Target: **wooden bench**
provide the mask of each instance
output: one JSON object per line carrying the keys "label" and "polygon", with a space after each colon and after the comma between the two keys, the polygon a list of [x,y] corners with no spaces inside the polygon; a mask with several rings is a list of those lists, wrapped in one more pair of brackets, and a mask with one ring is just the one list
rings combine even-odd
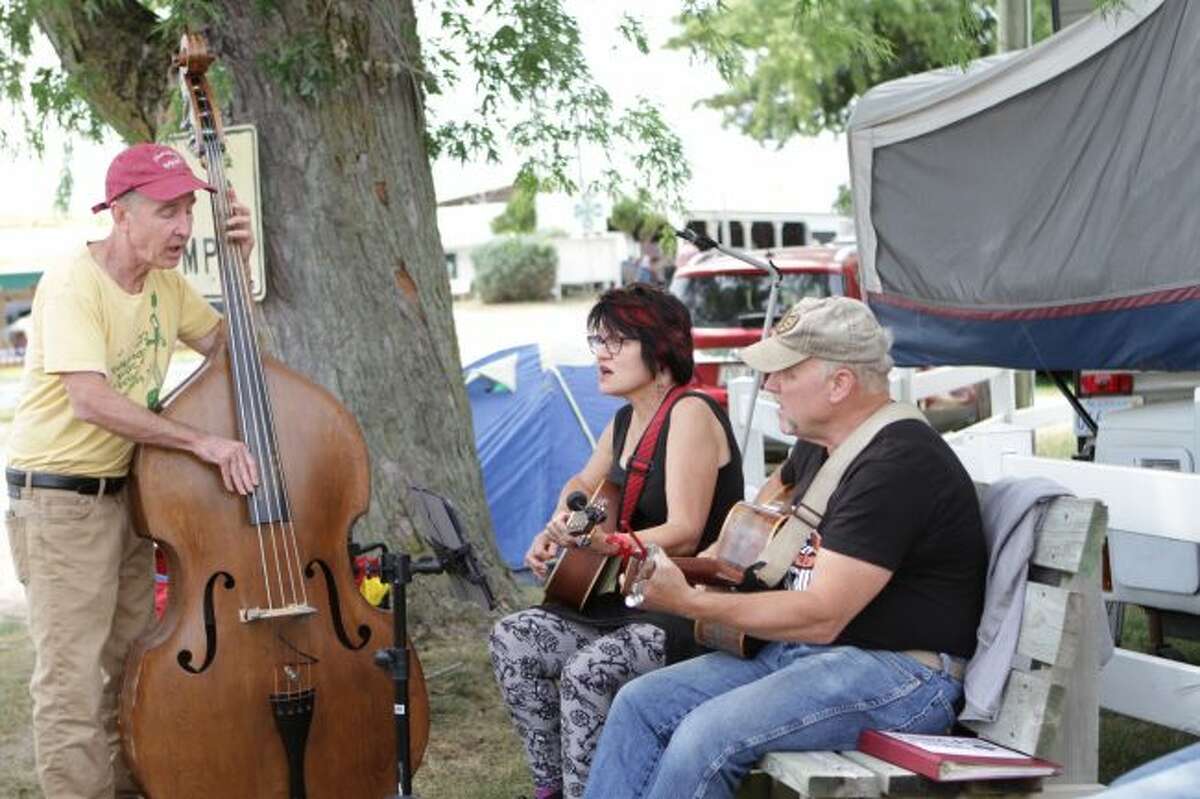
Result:
{"label": "wooden bench", "polygon": [[1052,501],[1039,526],[1025,602],[1017,653],[1002,696],[1001,712],[995,722],[967,724],[981,738],[1064,765],[1064,773],[1043,785],[1038,781],[937,783],[859,752],[781,752],[768,754],[742,784],[737,799],[782,799],[786,797],[840,797],[1004,795],[1084,796],[1097,792],[1098,728],[1098,641],[1102,619],[1084,610],[1100,590],[1100,551],[1107,527],[1107,509],[1097,500],[1062,497]]}

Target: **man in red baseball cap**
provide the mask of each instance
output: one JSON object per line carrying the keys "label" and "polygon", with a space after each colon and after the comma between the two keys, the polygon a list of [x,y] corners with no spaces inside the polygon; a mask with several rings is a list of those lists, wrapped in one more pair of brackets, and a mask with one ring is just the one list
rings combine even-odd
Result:
{"label": "man in red baseball cap", "polygon": [[[104,201],[93,208],[112,212],[112,228],[107,238],[83,244],[72,263],[45,271],[35,293],[26,355],[24,391],[14,416],[6,472],[11,509],[6,521],[17,576],[25,584],[36,659],[31,685],[38,778],[45,796],[96,799],[139,795],[118,751],[115,714],[124,660],[130,645],[153,620],[153,545],[135,534],[123,488],[135,443],[183,449],[218,468],[229,491],[250,493],[258,481],[256,464],[245,444],[173,422],[154,413],[177,339],[208,355],[224,345],[220,316],[175,268],[191,235],[195,191],[215,189],[194,175],[176,150],[157,144],[136,144],[118,155],[108,169]],[[233,198],[222,236],[247,260],[254,245],[249,211]]]}
{"label": "man in red baseball cap", "polygon": [[173,149],[164,145],[153,143],[140,143],[127,149],[114,158],[107,172],[105,190],[105,201],[92,206],[93,213],[109,208],[118,197],[135,190],[145,197],[164,202],[201,189],[211,192],[216,191],[212,186],[194,176],[182,156]]}

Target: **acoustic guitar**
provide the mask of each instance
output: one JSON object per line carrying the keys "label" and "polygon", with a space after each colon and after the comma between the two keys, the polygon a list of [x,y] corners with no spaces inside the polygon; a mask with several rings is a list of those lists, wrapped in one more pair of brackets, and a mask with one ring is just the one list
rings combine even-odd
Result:
{"label": "acoustic guitar", "polygon": [[[583,548],[563,548],[545,586],[545,597],[581,611],[590,599],[613,579],[620,564],[620,559]],[[583,536],[594,530],[603,533],[615,532],[622,488],[606,479],[581,507],[573,507],[572,499],[568,497],[568,506],[572,511],[566,522],[567,532],[574,536]]]}
{"label": "acoustic guitar", "polygon": [[[671,559],[680,569],[689,583],[727,590],[750,591],[772,588],[757,581],[753,566],[764,561],[766,546],[790,517],[789,507],[778,503],[760,504],[739,501],[731,508],[724,521],[711,557],[676,557]],[[752,656],[766,643],[726,624],[696,621],[694,625],[694,636],[697,642],[711,648],[722,650],[743,658]],[[634,580],[627,580],[626,585],[631,586]],[[649,577],[639,573],[639,578]]]}
{"label": "acoustic guitar", "polygon": [[[753,590],[753,586],[746,584],[746,569],[762,561],[767,544],[789,518],[788,509],[780,504],[760,505],[740,501],[732,507],[727,515],[716,543],[713,558],[675,559],[686,576],[694,575],[694,582],[728,590]],[[752,657],[766,642],[727,625],[697,620],[694,626],[694,636],[697,642],[714,649],[722,650],[743,658]],[[729,571],[715,580],[706,580],[706,574],[710,567],[697,561],[715,560],[733,569],[732,575],[738,578],[732,585]]]}

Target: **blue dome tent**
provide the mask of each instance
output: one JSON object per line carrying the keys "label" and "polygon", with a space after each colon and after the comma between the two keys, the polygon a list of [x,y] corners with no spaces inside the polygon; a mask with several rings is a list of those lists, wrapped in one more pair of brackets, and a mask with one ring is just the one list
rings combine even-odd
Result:
{"label": "blue dome tent", "polygon": [[523,568],[522,558],[533,536],[541,530],[554,508],[563,484],[586,463],[600,434],[622,402],[598,391],[594,366],[562,366],[544,365],[537,345],[525,345],[496,352],[463,368],[474,425],[476,450],[481,464],[486,495],[500,555],[511,568]]}

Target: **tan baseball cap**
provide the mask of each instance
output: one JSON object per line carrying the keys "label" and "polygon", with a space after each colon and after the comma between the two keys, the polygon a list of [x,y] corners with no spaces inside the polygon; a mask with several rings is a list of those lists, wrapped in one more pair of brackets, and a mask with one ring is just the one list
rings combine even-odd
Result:
{"label": "tan baseball cap", "polygon": [[812,357],[838,363],[873,363],[885,358],[890,347],[887,333],[864,303],[847,297],[838,296],[825,298],[803,298],[786,313],[774,327],[770,337],[740,350],[739,356],[746,364],[761,372],[781,371]]}

